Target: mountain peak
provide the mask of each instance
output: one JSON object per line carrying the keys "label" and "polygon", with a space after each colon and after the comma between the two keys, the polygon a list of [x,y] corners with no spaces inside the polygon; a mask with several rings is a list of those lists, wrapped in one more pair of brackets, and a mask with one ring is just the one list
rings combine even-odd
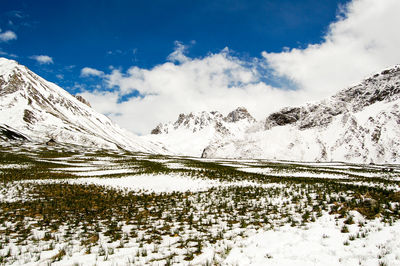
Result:
{"label": "mountain peak", "polygon": [[0,57],[0,76],[8,80],[8,77],[15,73],[17,71],[26,70],[26,68],[18,63],[17,61],[9,59],[2,57]]}
{"label": "mountain peak", "polygon": [[246,121],[246,123],[254,123],[257,121],[250,114],[245,107],[239,107],[231,112],[225,117],[221,113],[217,111],[209,111],[211,112],[204,111],[186,114],[180,113],[177,120],[173,123],[169,122],[170,123],[160,124],[155,128],[151,131],[151,134],[158,134],[169,133],[175,130],[188,130],[193,132],[197,132],[209,127],[214,127],[219,132],[225,132],[230,131],[226,128],[228,124],[233,124],[237,123],[241,121]]}
{"label": "mountain peak", "polygon": [[58,143],[64,143],[111,149],[121,148],[134,151],[165,153],[164,145],[148,141],[132,134],[116,125],[108,118],[92,109],[87,101],[80,96],[75,97],[55,84],[47,81],[37,75],[25,67],[12,60],[0,58],[0,124],[2,131],[1,135],[6,137],[25,136],[31,141],[42,143],[52,138]]}
{"label": "mountain peak", "polygon": [[86,105],[90,107],[91,107],[91,104],[88,102],[90,101],[88,101],[80,95],[74,95],[75,98]]}
{"label": "mountain peak", "polygon": [[238,108],[228,114],[224,119],[225,121],[229,122],[233,122],[233,123],[241,120],[246,119],[250,122],[255,122],[256,120],[248,111],[245,107],[238,107]]}

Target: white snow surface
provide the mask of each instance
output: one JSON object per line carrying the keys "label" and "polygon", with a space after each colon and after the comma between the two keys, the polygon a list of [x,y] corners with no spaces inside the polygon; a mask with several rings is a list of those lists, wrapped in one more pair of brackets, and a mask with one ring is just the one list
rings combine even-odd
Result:
{"label": "white snow surface", "polygon": [[[341,227],[336,225],[334,216],[325,214],[315,222],[307,224],[307,228],[292,227],[289,225],[263,232],[257,234],[244,241],[241,245],[233,248],[222,265],[278,265],[282,266],[303,265],[377,265],[382,261],[386,265],[397,265],[400,254],[400,222],[396,222],[393,226],[388,226],[383,224],[376,220],[369,223],[365,228],[370,231],[366,238],[357,238],[353,241],[349,240],[349,236],[358,232],[358,224],[348,226],[351,233],[341,233]],[[359,220],[363,220],[362,216],[353,210],[352,215]],[[348,245],[343,244],[348,240]],[[383,258],[378,259],[379,255]]]}
{"label": "white snow surface", "polygon": [[[259,158],[276,160],[305,161],[341,161],[357,163],[400,163],[400,157],[396,154],[400,147],[400,142],[397,137],[400,133],[400,127],[398,122],[400,99],[393,102],[374,104],[355,114],[345,114],[334,117],[331,123],[323,127],[315,127],[308,129],[300,130],[294,125],[277,126],[267,130],[247,133],[244,138],[240,137],[227,138],[222,141],[213,143],[207,148],[208,156],[216,158]],[[379,141],[374,141],[374,134],[379,135]]]}
{"label": "white snow surface", "polygon": [[[135,191],[143,193],[160,193],[183,192],[188,192],[186,191],[195,192],[206,191],[212,187],[243,186],[258,186],[266,188],[275,187],[281,187],[284,185],[278,184],[262,184],[250,181],[226,182],[215,180],[195,178],[178,174],[173,174],[165,175],[161,174],[153,175],[146,175],[148,174],[127,176],[115,178],[105,177],[105,176],[111,172],[105,171],[98,171],[99,173],[94,173],[93,177],[70,179],[38,180],[34,180],[20,181],[28,183],[32,182],[39,183],[53,183],[62,182],[60,183],[94,185],[105,186],[109,188],[126,190],[131,191]],[[102,173],[104,177],[100,177]],[[98,175],[99,177],[94,177]]]}
{"label": "white snow surface", "polygon": [[175,192],[196,191],[205,191],[212,187],[221,185],[221,183],[217,181],[192,178],[180,175],[138,175],[134,176],[130,176],[118,178],[93,178],[73,179],[66,181],[71,184],[92,184],[110,187],[110,188],[134,190],[135,191],[142,191],[160,193],[165,192],[167,193],[177,191]]}
{"label": "white snow surface", "polygon": [[243,136],[246,130],[255,123],[255,119],[249,114],[245,108],[239,107],[224,117],[222,114],[216,111],[191,113],[187,115],[181,114],[176,122],[172,123],[161,124],[154,130],[158,130],[158,133],[146,136],[147,138],[164,143],[168,148],[170,150],[177,154],[196,157],[200,157],[205,147],[206,147],[210,144],[228,136]]}

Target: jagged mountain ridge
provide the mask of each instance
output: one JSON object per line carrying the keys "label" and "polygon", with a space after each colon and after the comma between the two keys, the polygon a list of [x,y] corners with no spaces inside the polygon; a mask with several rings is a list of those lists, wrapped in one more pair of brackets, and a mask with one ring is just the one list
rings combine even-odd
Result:
{"label": "jagged mountain ridge", "polygon": [[205,111],[194,113],[184,114],[180,114],[175,122],[160,124],[151,131],[152,139],[159,141],[168,146],[168,149],[172,150],[176,153],[184,155],[199,156],[201,155],[204,148],[212,143],[228,136],[237,136],[245,132],[248,128],[257,123],[255,118],[251,116],[249,112],[243,107],[239,107],[225,116],[217,111]]}
{"label": "jagged mountain ridge", "polygon": [[361,83],[348,89],[344,89],[328,99],[322,101],[315,104],[309,104],[299,107],[286,107],[277,112],[270,114],[266,119],[264,128],[269,129],[274,126],[281,126],[289,124],[294,124],[300,129],[305,129],[317,126],[321,126],[329,124],[334,117],[346,113],[356,113],[377,102],[389,102],[394,101],[400,98],[400,66],[395,66],[394,68],[388,69],[365,80]]}
{"label": "jagged mountain ridge", "polygon": [[226,116],[224,117],[220,112],[216,111],[207,112],[205,111],[197,113],[190,113],[187,115],[181,113],[175,123],[171,123],[171,122],[163,124],[161,123],[155,128],[151,132],[151,134],[160,134],[167,133],[181,129],[186,129],[194,133],[201,130],[205,129],[207,127],[213,126],[216,132],[224,134],[230,134],[230,128],[232,124],[240,121],[244,121],[244,123],[252,123],[256,122],[256,119],[250,115],[246,108],[242,107],[238,107],[237,109],[231,112]]}
{"label": "jagged mountain ridge", "polygon": [[[230,130],[228,134],[217,133],[212,136],[207,136],[208,142],[200,154],[198,146],[192,155],[214,158],[255,158],[306,161],[341,161],[361,163],[400,163],[400,142],[398,138],[400,134],[400,66],[395,66],[371,77],[352,87],[342,90],[328,99],[319,102],[296,107],[286,107],[267,116],[265,120],[257,122],[255,120],[242,126],[238,131]],[[169,129],[174,132],[182,126],[179,118],[176,123],[163,126],[163,134],[169,135]],[[201,142],[202,134],[197,132],[192,134],[191,138],[186,136],[180,138],[189,139],[192,143]],[[187,116],[181,116],[181,120],[186,122]],[[163,141],[167,143],[168,139],[164,137]],[[199,128],[201,133],[206,131]],[[170,138],[174,138],[173,133]]]}
{"label": "jagged mountain ridge", "polygon": [[3,137],[20,135],[31,141],[44,142],[54,138],[55,142],[102,148],[121,148],[133,151],[163,153],[167,152],[162,144],[138,137],[114,124],[110,119],[103,115],[98,113],[91,108],[89,103],[79,96],[75,97],[56,85],[43,79],[25,67],[12,60],[0,58],[0,122]]}

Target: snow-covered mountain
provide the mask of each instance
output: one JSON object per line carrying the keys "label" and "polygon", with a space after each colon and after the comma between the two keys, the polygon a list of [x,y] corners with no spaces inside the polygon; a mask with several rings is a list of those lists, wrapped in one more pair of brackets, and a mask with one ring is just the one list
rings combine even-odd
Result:
{"label": "snow-covered mountain", "polygon": [[234,136],[238,137],[245,133],[251,126],[256,124],[256,121],[245,108],[240,107],[224,116],[219,112],[215,111],[207,112],[205,111],[196,113],[184,114],[180,114],[177,120],[172,123],[159,124],[156,128],[151,131],[152,139],[162,142],[171,150],[178,154],[194,156],[201,156],[203,149],[212,143],[220,141],[224,138]]}
{"label": "snow-covered mountain", "polygon": [[326,100],[297,107],[287,107],[269,115],[262,121],[256,121],[245,108],[240,107],[225,116],[217,111],[181,114],[175,122],[158,125],[149,136],[139,137],[119,127],[105,116],[94,111],[83,97],[72,95],[56,85],[43,79],[25,67],[12,60],[0,58],[0,139],[31,141],[43,143],[51,139],[59,143],[64,143],[103,148],[121,148],[133,151],[176,154],[218,158],[255,158],[309,161],[340,161],[370,163],[400,163],[400,65],[388,69],[365,80],[356,86],[343,90]]}
{"label": "snow-covered mountain", "polygon": [[53,138],[56,142],[103,148],[122,148],[127,150],[144,152],[167,153],[162,144],[139,137],[119,127],[108,118],[92,109],[89,103],[79,96],[73,96],[58,86],[41,78],[25,67],[12,60],[0,58],[0,135],[2,139],[24,139],[36,142],[45,142]]}
{"label": "snow-covered mountain", "polygon": [[[160,139],[166,143],[170,143],[179,139],[187,143],[185,150],[176,144],[177,152],[212,158],[256,158],[307,161],[339,161],[369,163],[400,163],[400,66],[396,66],[365,80],[358,85],[341,91],[330,98],[317,103],[308,104],[298,107],[288,107],[267,116],[264,121],[257,122],[253,119],[244,119],[245,123],[229,122],[216,112],[199,115],[191,114],[187,116],[181,115],[175,123],[158,126],[152,133],[160,133],[165,136]],[[215,126],[221,123],[221,127]]]}

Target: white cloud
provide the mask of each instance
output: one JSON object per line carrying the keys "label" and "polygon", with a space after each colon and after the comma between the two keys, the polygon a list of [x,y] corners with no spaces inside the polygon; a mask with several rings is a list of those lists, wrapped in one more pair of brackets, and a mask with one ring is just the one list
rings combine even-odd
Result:
{"label": "white cloud", "polygon": [[15,54],[11,54],[4,51],[0,49],[0,56],[5,56],[13,58],[17,58],[19,57]]}
{"label": "white cloud", "polygon": [[[209,110],[217,110],[226,113],[240,106],[246,106],[252,114],[256,115],[262,119],[268,111],[281,107],[282,102],[288,103],[295,99],[293,93],[275,89],[259,81],[258,71],[243,65],[242,61],[230,55],[229,50],[225,49],[217,54],[212,54],[202,59],[195,59],[187,58],[185,62],[177,65],[169,62],[157,66],[150,70],[133,67],[124,73],[116,69],[104,77],[109,88],[119,88],[111,92],[105,91],[82,92],[82,96],[91,102],[92,106],[99,111],[108,115],[120,125],[136,133],[143,134],[149,133],[158,123],[176,119],[179,113],[186,112]],[[138,91],[142,96],[120,101],[122,96],[128,95],[134,91]]]}
{"label": "white cloud", "polygon": [[11,40],[16,40],[17,38],[17,36],[15,32],[9,30],[4,32],[1,31],[1,28],[0,30],[0,42],[7,42]]}
{"label": "white cloud", "polygon": [[184,45],[180,42],[179,41],[175,41],[175,50],[169,55],[167,59],[172,62],[184,63],[188,61],[189,59],[185,54],[187,50],[188,47]]}
{"label": "white cloud", "polygon": [[52,57],[45,55],[34,55],[30,57],[31,59],[35,60],[40,64],[52,64],[54,63]]}
{"label": "white cloud", "polygon": [[97,76],[100,77],[104,75],[104,72],[101,71],[93,68],[87,67],[85,67],[81,69],[81,77]]}
{"label": "white cloud", "polygon": [[319,44],[312,44],[304,49],[293,49],[279,53],[270,53],[264,52],[263,54],[270,66],[275,70],[277,74],[285,76],[297,83],[300,88],[314,93],[316,97],[320,98],[332,93],[344,87],[352,85],[375,72],[400,63],[400,34],[398,34],[398,25],[400,25],[400,0],[354,0],[343,8],[341,13],[336,22],[331,24],[323,42]]}
{"label": "white cloud", "polygon": [[[203,58],[191,58],[186,55],[186,46],[179,42],[175,42],[175,50],[168,58],[169,62],[157,66],[151,69],[132,67],[125,72],[113,68],[110,73],[103,76],[105,82],[112,91],[87,91],[82,93],[98,111],[107,114],[120,125],[136,133],[146,134],[159,122],[174,121],[179,113],[207,110],[217,110],[226,113],[239,106],[245,106],[257,119],[264,119],[270,112],[287,105],[295,105],[330,96],[336,91],[357,82],[374,72],[395,64],[400,63],[400,54],[397,49],[400,45],[400,36],[397,32],[397,25],[400,25],[400,17],[397,13],[400,9],[400,0],[353,0],[335,22],[331,24],[323,42],[310,45],[304,49],[285,49],[280,53],[271,53],[263,52],[263,58],[256,58],[251,62],[245,62],[231,54],[227,48],[216,54],[210,54]],[[264,67],[271,69],[278,78],[285,77],[297,83],[296,91],[273,87],[265,83],[274,78],[270,76],[265,77],[259,70]],[[139,92],[141,97],[126,97],[135,91]],[[129,99],[121,100],[124,96]]]}

